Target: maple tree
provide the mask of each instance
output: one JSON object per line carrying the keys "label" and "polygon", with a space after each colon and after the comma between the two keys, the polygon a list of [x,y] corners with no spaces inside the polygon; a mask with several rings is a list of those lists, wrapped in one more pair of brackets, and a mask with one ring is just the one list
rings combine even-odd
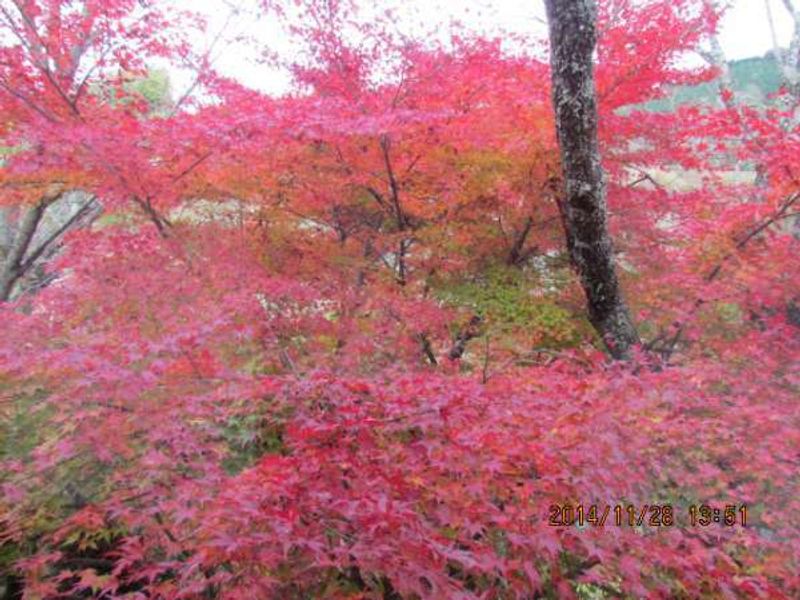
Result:
{"label": "maple tree", "polygon": [[[270,3],[261,8],[293,36],[295,89],[281,97],[268,97],[215,73],[207,54],[193,50],[186,31],[203,23],[194,15],[167,11],[162,2],[1,0],[4,32],[0,69],[3,145],[12,148],[0,169],[1,204],[16,207],[33,226],[3,258],[6,276],[18,277],[42,243],[37,222],[56,197],[78,189],[104,209],[89,225],[58,230],[59,250],[48,253],[48,286],[9,293],[0,307],[4,335],[0,348],[0,563],[9,597],[186,598],[428,598],[795,597],[800,591],[798,368],[796,238],[789,226],[798,212],[796,95],[788,84],[767,109],[740,105],[714,67],[687,68],[681,58],[712,43],[721,12],[704,0],[605,0],[597,11],[597,146],[606,175],[612,262],[642,343],[612,362],[594,324],[561,220],[565,197],[547,59],[534,48],[514,48],[460,28],[447,40],[398,32],[392,12],[374,14],[349,1]],[[583,527],[550,525],[552,505],[674,506],[676,524],[664,527],[600,525],[597,513]],[[154,57],[196,67],[189,93],[155,109],[134,83]],[[679,85],[720,80],[720,105],[655,112],[645,105]],[[692,525],[688,506],[748,506],[746,526]],[[698,185],[666,186],[663,173],[700,180]],[[757,170],[761,178],[731,177]]]}
{"label": "maple tree", "polygon": [[564,179],[565,198],[559,202],[568,247],[572,261],[580,275],[587,298],[590,319],[600,334],[607,338],[609,349],[614,356],[626,357],[639,340],[628,309],[623,298],[614,266],[613,249],[607,226],[606,194],[597,137],[597,105],[593,58],[596,45],[596,4],[592,2],[564,2],[552,1],[546,3],[550,34],[553,98]]}

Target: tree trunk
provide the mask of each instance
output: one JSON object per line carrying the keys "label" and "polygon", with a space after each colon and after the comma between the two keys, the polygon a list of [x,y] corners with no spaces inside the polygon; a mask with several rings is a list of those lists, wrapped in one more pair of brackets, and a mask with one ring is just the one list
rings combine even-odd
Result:
{"label": "tree trunk", "polygon": [[0,268],[0,302],[4,302],[10,299],[15,284],[24,273],[22,266],[23,261],[43,215],[51,200],[43,200],[27,210],[22,218],[16,235],[10,247]]}
{"label": "tree trunk", "polygon": [[594,78],[593,55],[596,43],[596,8],[594,0],[546,0],[551,50],[553,98],[566,198],[559,203],[570,257],[578,273],[587,299],[589,319],[602,338],[614,358],[627,358],[632,347],[640,342],[623,297],[615,270],[612,245],[607,225],[606,193],[597,140],[597,102]]}

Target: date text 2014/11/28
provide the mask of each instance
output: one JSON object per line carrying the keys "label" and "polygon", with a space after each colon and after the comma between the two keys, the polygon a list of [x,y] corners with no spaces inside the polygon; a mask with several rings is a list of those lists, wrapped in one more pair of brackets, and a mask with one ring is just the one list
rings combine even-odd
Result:
{"label": "date text 2014/11/28", "polygon": [[728,504],[721,507],[716,507],[706,504],[689,506],[686,512],[686,520],[676,519],[676,511],[672,504],[648,504],[640,506],[619,504],[613,505],[554,504],[549,507],[549,525],[558,527],[575,526],[596,526],[600,527],[608,525],[638,527],[646,526],[659,527],[680,525],[699,526],[721,525],[728,526],[747,526],[747,505]]}

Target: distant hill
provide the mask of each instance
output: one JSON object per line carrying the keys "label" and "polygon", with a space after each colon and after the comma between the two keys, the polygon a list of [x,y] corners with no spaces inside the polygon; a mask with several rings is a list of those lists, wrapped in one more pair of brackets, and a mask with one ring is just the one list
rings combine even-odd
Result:
{"label": "distant hill", "polygon": [[[779,89],[782,82],[782,78],[779,66],[771,52],[762,57],[753,57],[729,62],[733,88],[737,98],[746,104],[759,105],[764,105],[768,103],[768,97]],[[658,111],[670,111],[681,105],[688,104],[720,104],[717,82],[712,81],[701,85],[676,87],[668,97],[663,99],[646,103],[643,107],[649,110]]]}

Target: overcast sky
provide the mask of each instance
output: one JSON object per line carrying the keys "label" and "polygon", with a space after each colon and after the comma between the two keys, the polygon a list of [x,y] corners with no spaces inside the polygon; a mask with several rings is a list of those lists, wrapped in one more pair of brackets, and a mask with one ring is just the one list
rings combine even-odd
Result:
{"label": "overcast sky", "polygon": [[[541,38],[545,33],[543,0],[403,0],[404,29],[409,29],[417,19],[423,19],[428,26],[435,23],[445,23],[456,17],[471,28],[491,31],[500,29]],[[731,7],[722,24],[720,41],[729,59],[762,55],[773,47],[765,3],[770,2],[778,43],[787,45],[793,26],[781,0],[731,0]],[[219,54],[216,65],[224,74],[234,77],[249,86],[269,92],[280,93],[286,89],[288,80],[256,64],[257,51],[242,44],[225,47]],[[282,37],[277,29],[268,22],[255,20],[245,15],[228,24],[227,30],[246,33],[268,43],[280,51],[290,51],[287,40]],[[175,0],[178,4],[191,10],[198,10],[209,17],[208,33],[210,37],[223,26],[229,13],[225,0]],[[374,4],[380,6],[383,2],[376,0]]]}

